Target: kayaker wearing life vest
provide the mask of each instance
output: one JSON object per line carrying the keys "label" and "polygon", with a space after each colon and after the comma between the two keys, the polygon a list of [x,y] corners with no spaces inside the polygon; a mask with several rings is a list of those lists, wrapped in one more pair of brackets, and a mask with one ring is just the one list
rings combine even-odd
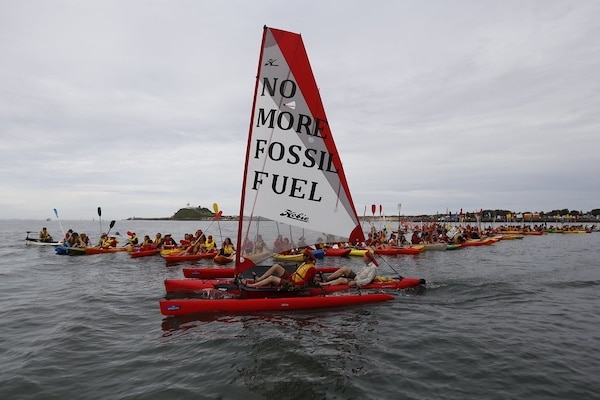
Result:
{"label": "kayaker wearing life vest", "polygon": [[68,247],[84,247],[84,245],[81,241],[78,233],[77,232],[73,232],[65,242],[65,246]]}
{"label": "kayaker wearing life vest", "polygon": [[52,237],[48,232],[46,227],[43,227],[39,235],[39,240],[42,242],[51,242],[53,241]]}
{"label": "kayaker wearing life vest", "polygon": [[242,282],[251,287],[261,287],[271,285],[281,286],[290,283],[296,286],[302,286],[311,282],[314,278],[316,274],[316,268],[315,266],[316,260],[313,254],[307,249],[303,254],[303,262],[292,274],[279,264],[275,264],[267,270],[264,274],[259,277],[257,277],[254,283],[250,283]]}
{"label": "kayaker wearing life vest", "polygon": [[228,257],[231,256],[235,251],[235,249],[230,238],[228,236],[224,241],[221,247],[219,255],[223,255]]}
{"label": "kayaker wearing life vest", "polygon": [[366,285],[372,282],[376,278],[378,264],[371,252],[367,251],[363,259],[365,266],[356,274],[351,268],[346,266],[340,268],[330,275],[325,282],[320,283],[321,286],[340,285],[346,285],[353,287],[358,287]]}
{"label": "kayaker wearing life vest", "polygon": [[151,246],[153,243],[152,239],[150,239],[149,235],[145,235],[142,242],[142,247],[146,248],[151,247]]}
{"label": "kayaker wearing life vest", "polygon": [[137,245],[139,241],[137,236],[135,232],[128,231],[127,233],[128,235],[128,240],[126,244],[124,245]]}
{"label": "kayaker wearing life vest", "polygon": [[215,250],[217,246],[217,245],[212,235],[209,235],[204,244],[204,249],[205,247],[206,252],[211,252]]}

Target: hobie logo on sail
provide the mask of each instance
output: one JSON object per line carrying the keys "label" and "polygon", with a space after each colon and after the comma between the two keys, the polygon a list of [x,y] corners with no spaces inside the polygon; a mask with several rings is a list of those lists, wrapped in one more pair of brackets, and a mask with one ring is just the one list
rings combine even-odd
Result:
{"label": "hobie logo on sail", "polygon": [[304,222],[309,222],[309,218],[306,214],[299,212],[295,212],[291,210],[287,209],[279,215],[292,219]]}

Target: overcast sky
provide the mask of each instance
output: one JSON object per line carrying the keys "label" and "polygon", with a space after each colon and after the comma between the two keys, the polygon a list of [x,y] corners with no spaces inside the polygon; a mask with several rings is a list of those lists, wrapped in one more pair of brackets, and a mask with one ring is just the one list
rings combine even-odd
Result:
{"label": "overcast sky", "polygon": [[215,201],[226,215],[237,215],[250,113],[263,25],[302,34],[359,215],[373,204],[382,205],[384,214],[397,215],[399,202],[405,215],[498,209],[534,212],[565,208],[586,211],[600,207],[600,181],[598,172],[600,141],[600,1],[422,1],[260,1],[95,0],[82,1],[0,0],[0,218],[52,218],[56,207],[62,219],[92,219],[101,205],[104,219],[169,216],[186,205],[211,207]]}

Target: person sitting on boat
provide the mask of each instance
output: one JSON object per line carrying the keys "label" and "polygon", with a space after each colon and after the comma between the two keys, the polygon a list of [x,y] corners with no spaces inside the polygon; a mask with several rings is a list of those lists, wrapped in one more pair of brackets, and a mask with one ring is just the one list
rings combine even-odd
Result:
{"label": "person sitting on boat", "polygon": [[254,244],[254,250],[256,253],[264,251],[266,247],[266,242],[265,244],[263,237],[262,239],[262,235],[258,234],[257,237],[256,241]]}
{"label": "person sitting on boat", "polygon": [[90,246],[90,240],[87,234],[83,233],[79,234],[80,242],[84,248]]}
{"label": "person sitting on boat", "polygon": [[105,241],[105,245],[102,247],[117,247],[118,243],[119,242],[115,236],[111,236]]}
{"label": "person sitting on boat", "polygon": [[142,242],[142,247],[146,248],[151,247],[152,247],[153,242],[152,239],[150,239],[149,235],[145,235]]}
{"label": "person sitting on boat", "polygon": [[186,249],[186,253],[191,254],[195,254],[203,252],[205,252],[206,240],[205,236],[203,234],[199,236],[198,236],[196,240],[188,247]]}
{"label": "person sitting on boat", "polygon": [[243,244],[244,254],[252,254],[254,251],[254,244],[250,238],[248,237],[246,237]]}
{"label": "person sitting on boat", "polygon": [[371,252],[367,251],[363,258],[365,265],[357,274],[349,267],[345,266],[340,268],[327,277],[325,282],[320,283],[321,286],[339,285],[347,285],[351,287],[358,287],[366,285],[372,282],[377,275],[377,270],[378,264]]}
{"label": "person sitting on boat", "polygon": [[301,236],[298,241],[298,247],[301,248],[305,248],[307,245],[306,241],[304,237],[305,236]]}
{"label": "person sitting on boat", "polygon": [[156,246],[158,247],[162,247],[164,240],[164,239],[159,231],[158,234],[157,232],[153,241]]}
{"label": "person sitting on boat", "polygon": [[219,252],[219,255],[229,257],[233,255],[235,251],[235,249],[231,240],[228,236],[224,241]]}
{"label": "person sitting on boat", "polygon": [[47,230],[46,226],[45,228],[44,226],[40,232],[39,237],[40,242],[47,242],[45,243],[53,242],[53,238],[52,237]]}
{"label": "person sitting on boat", "polygon": [[214,239],[212,235],[209,235],[204,244],[204,248],[206,252],[210,252],[214,251],[217,247],[216,241]]}
{"label": "person sitting on boat", "polygon": [[97,245],[97,247],[108,247],[107,243],[108,241],[108,236],[106,233],[102,233],[102,234],[99,241]]}
{"label": "person sitting on boat", "polygon": [[398,246],[398,242],[396,238],[396,235],[392,233],[389,240],[388,240],[387,244],[391,247],[393,247]]}
{"label": "person sitting on boat", "polygon": [[404,234],[400,234],[400,239],[399,237],[398,243],[402,246],[410,245],[409,241],[406,238]]}
{"label": "person sitting on boat", "polygon": [[76,232],[72,232],[69,236],[69,237],[65,242],[65,246],[68,247],[84,247],[84,245],[81,241],[79,234]]}
{"label": "person sitting on boat", "polygon": [[162,242],[162,247],[173,248],[177,247],[177,244],[174,239],[173,239],[171,234],[167,234],[164,236],[164,240]]}
{"label": "person sitting on boat", "polygon": [[137,236],[135,232],[128,231],[127,233],[128,235],[128,240],[125,245],[137,245],[139,241]]}
{"label": "person sitting on boat", "polygon": [[303,286],[311,282],[314,278],[316,274],[316,267],[315,269],[316,258],[307,248],[303,254],[303,263],[293,272],[289,272],[281,264],[275,264],[268,269],[264,274],[259,277],[257,277],[253,283],[244,283],[250,287],[262,287],[270,285],[278,286],[282,286],[289,283],[295,286]]}
{"label": "person sitting on boat", "polygon": [[414,231],[411,238],[411,243],[414,244],[419,244],[423,241],[422,240],[419,234],[419,231]]}

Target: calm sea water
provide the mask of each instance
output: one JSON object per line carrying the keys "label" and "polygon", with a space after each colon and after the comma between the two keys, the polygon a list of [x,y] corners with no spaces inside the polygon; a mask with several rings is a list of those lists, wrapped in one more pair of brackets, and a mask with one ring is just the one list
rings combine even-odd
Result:
{"label": "calm sea water", "polygon": [[[425,252],[417,256],[387,257],[379,263],[382,274],[424,277],[429,287],[422,293],[400,292],[394,301],[375,305],[288,314],[273,313],[220,316],[191,319],[166,319],[159,313],[158,300],[164,296],[164,278],[182,278],[181,265],[167,267],[160,257],[132,259],[125,253],[77,257],[55,255],[54,249],[24,245],[25,232],[47,226],[56,237],[62,236],[57,222],[27,221],[0,221],[0,301],[0,352],[1,356],[0,397],[6,399],[369,399],[600,399],[600,316],[598,296],[600,285],[600,234],[552,234],[445,252]],[[118,221],[112,232],[132,230],[139,234],[171,233],[177,238],[209,223],[157,221]],[[100,232],[99,221],[62,221],[64,228],[88,233],[96,240]],[[209,228],[214,237],[234,235],[234,223],[224,221]],[[330,259],[322,263],[360,265],[360,259]]]}

